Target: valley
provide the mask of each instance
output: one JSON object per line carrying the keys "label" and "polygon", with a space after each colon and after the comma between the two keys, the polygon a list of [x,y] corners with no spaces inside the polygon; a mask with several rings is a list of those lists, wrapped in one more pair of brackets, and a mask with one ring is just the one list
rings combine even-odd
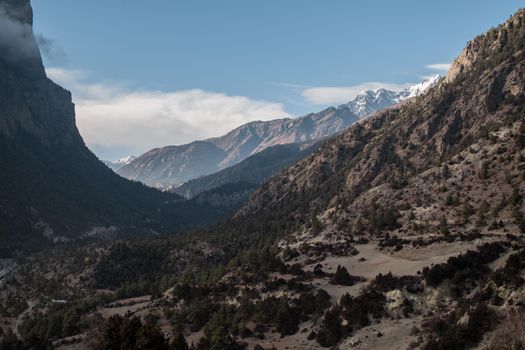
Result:
{"label": "valley", "polygon": [[[525,10],[521,9],[502,24],[471,40],[451,65],[448,74],[396,92],[383,89],[364,91],[349,103],[300,117],[247,123],[221,137],[157,148],[135,158],[104,165],[86,146],[75,124],[75,111],[70,93],[46,77],[40,53],[23,62],[0,57],[0,153],[5,163],[0,172],[0,349],[158,349],[162,350],[369,349],[522,349],[525,345],[525,27]],[[7,0],[8,18],[31,28],[32,10],[28,0]],[[36,45],[32,30],[27,37]]]}

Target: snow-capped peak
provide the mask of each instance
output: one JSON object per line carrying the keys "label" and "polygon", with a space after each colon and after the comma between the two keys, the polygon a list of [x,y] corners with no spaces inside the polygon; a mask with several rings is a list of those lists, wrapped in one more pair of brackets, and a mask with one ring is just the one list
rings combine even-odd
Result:
{"label": "snow-capped peak", "polygon": [[133,155],[129,155],[129,156],[122,158],[114,162],[114,163],[126,165],[130,163],[137,158]]}
{"label": "snow-capped peak", "polygon": [[425,92],[426,91],[430,88],[434,86],[442,79],[441,75],[437,74],[437,75],[430,77],[419,83],[410,87],[407,89],[409,93],[407,97],[405,99],[418,96]]}
{"label": "snow-capped peak", "polygon": [[442,75],[435,75],[421,82],[400,91],[393,91],[382,88],[360,92],[351,102],[338,107],[341,108],[348,108],[356,115],[360,118],[367,116],[378,111],[389,107],[407,99],[421,95],[430,88],[434,86],[442,79]]}

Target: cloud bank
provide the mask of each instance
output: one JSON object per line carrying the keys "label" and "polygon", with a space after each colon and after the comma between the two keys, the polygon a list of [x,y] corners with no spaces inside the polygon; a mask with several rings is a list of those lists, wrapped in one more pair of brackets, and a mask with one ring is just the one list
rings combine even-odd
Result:
{"label": "cloud bank", "polygon": [[426,65],[426,68],[437,71],[446,72],[444,73],[448,72],[449,69],[451,64],[449,63],[435,63],[437,64],[432,64]]}
{"label": "cloud bank", "polygon": [[21,22],[11,17],[8,10],[7,5],[0,5],[0,52],[1,56],[9,61],[16,62],[19,60],[25,60],[40,56],[39,55],[39,51],[33,36],[32,28],[29,24]]}
{"label": "cloud bank", "polygon": [[382,88],[394,91],[400,91],[410,86],[412,84],[398,84],[375,82],[367,82],[361,84],[343,87],[316,87],[304,89],[302,93],[303,97],[307,99],[310,103],[318,105],[330,105],[346,103],[353,99],[361,92],[369,90],[374,90]]}
{"label": "cloud bank", "polygon": [[[192,141],[221,135],[240,125],[255,120],[269,120],[286,116],[282,104],[255,100],[241,96],[231,96],[221,93],[209,92],[198,89],[171,92],[153,91],[130,91],[122,86],[103,83],[86,83],[88,76],[85,72],[58,68],[48,68],[47,73],[49,77],[72,91],[74,101],[76,105],[77,125],[86,143],[94,149],[125,149],[134,154],[139,154],[152,148],[170,145],[187,143]],[[105,154],[98,154],[103,158]]]}

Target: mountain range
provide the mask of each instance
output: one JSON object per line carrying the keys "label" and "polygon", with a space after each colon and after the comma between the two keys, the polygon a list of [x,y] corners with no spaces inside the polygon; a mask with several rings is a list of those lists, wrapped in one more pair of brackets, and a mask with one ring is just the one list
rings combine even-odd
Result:
{"label": "mountain range", "polygon": [[115,161],[111,161],[103,160],[103,163],[111,169],[116,172],[121,168],[126,165],[127,165],[137,158],[136,157],[132,155],[130,155],[123,158],[119,159]]}
{"label": "mountain range", "polygon": [[[185,183],[188,200],[171,193],[163,193],[117,176],[94,157],[83,144],[74,125],[74,115],[69,93],[48,80],[33,58],[20,67],[15,60],[0,60],[0,153],[3,163],[0,172],[0,210],[1,256],[22,246],[21,239],[36,239],[21,230],[34,220],[66,235],[104,223],[140,229],[141,238],[56,244],[38,252],[0,260],[1,347],[8,349],[200,349],[204,350],[319,349],[525,349],[525,10],[520,10],[503,24],[473,39],[453,62],[448,75],[419,95],[377,112],[324,139],[272,145],[214,174]],[[9,0],[14,6],[12,18],[30,24],[28,0]],[[143,237],[147,230],[157,233],[175,223],[187,232],[167,237]],[[195,229],[195,221],[210,223],[213,216],[229,217],[215,225]],[[264,174],[282,166],[273,160],[289,164],[268,180]],[[183,151],[191,155],[191,147],[207,149],[209,143],[188,145]],[[260,178],[261,186],[245,182],[247,178]],[[217,157],[230,154],[210,141],[223,153],[214,150]],[[330,108],[327,115],[337,114],[338,108]]]}
{"label": "mountain range", "polygon": [[317,113],[313,113],[294,119],[287,118],[268,121],[256,121],[241,126],[223,136],[179,146],[168,146],[151,150],[138,157],[126,165],[117,170],[120,175],[131,180],[139,181],[153,187],[176,187],[190,180],[214,173],[238,163],[249,157],[270,147],[278,145],[318,141],[335,134],[343,130],[360,119],[412,97],[417,96],[438,82],[442,78],[438,75],[418,84],[397,92],[383,89],[371,90],[360,93],[355,99],[348,103],[337,107],[331,107]]}

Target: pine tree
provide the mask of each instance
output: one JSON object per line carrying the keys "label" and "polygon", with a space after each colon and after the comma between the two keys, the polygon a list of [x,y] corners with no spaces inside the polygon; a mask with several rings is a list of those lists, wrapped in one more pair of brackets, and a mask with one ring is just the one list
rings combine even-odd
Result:
{"label": "pine tree", "polygon": [[339,265],[338,266],[336,272],[333,277],[332,280],[332,284],[342,285],[347,286],[351,286],[355,283],[352,277],[348,272],[346,268]]}
{"label": "pine tree", "polygon": [[288,304],[288,302],[285,298],[281,298],[277,312],[277,329],[283,336],[288,335],[295,334],[298,330],[297,318]]}

